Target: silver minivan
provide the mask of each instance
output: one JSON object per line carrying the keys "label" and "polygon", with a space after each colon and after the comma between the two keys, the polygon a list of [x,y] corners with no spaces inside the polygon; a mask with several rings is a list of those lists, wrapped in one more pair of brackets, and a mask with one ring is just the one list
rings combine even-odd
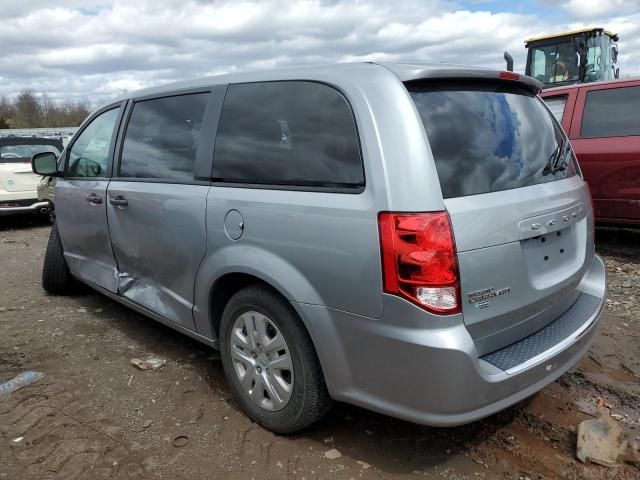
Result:
{"label": "silver minivan", "polygon": [[443,426],[462,424],[486,417],[535,393],[575,364],[588,349],[604,304],[606,281],[604,264],[594,251],[593,216],[589,193],[565,134],[538,96],[540,82],[514,73],[447,65],[361,63],[226,75],[147,89],[105,106],[87,118],[56,164],[54,155],[43,153],[32,158],[34,172],[54,176],[57,219],[51,233],[43,269],[43,287],[52,294],[72,293],[77,280],[176,330],[219,350],[228,382],[241,407],[257,422],[278,433],[296,432],[321,418],[334,399],[421,424]]}

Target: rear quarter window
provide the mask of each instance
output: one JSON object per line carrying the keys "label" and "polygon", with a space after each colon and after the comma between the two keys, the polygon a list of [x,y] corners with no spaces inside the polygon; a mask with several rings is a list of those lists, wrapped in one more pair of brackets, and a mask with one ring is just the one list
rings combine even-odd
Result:
{"label": "rear quarter window", "polygon": [[364,186],[364,175],[359,143],[354,117],[349,104],[341,93],[328,85],[305,81],[280,81],[230,85],[225,98],[216,139],[213,167],[214,180],[235,183],[357,189]]}
{"label": "rear quarter window", "polygon": [[561,95],[563,96],[549,97],[543,99],[547,105],[553,115],[560,124],[562,121],[564,111],[567,101],[567,95]]}
{"label": "rear quarter window", "polygon": [[495,82],[433,82],[410,83],[407,87],[419,113],[426,132],[435,162],[444,199],[514,189],[567,178],[576,174],[575,159],[564,134],[540,99],[529,91],[514,85]]}
{"label": "rear quarter window", "polygon": [[581,137],[588,138],[640,135],[640,86],[622,87],[604,90],[594,90],[587,92],[581,128]]}

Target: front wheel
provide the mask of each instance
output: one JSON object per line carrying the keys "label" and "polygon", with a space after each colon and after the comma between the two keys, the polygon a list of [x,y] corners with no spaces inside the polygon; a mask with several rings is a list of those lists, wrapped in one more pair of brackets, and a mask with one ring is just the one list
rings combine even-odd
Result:
{"label": "front wheel", "polygon": [[56,223],[54,223],[51,230],[44,261],[42,277],[42,284],[44,289],[48,292],[55,295],[64,295],[72,293],[76,285],[74,280],[70,273],[64,257],[62,245]]}
{"label": "front wheel", "polygon": [[267,286],[253,285],[238,292],[230,299],[223,312],[220,337],[222,363],[231,388],[242,409],[256,422],[277,433],[286,434],[301,430],[320,419],[330,408],[331,400],[327,391],[319,361],[308,333],[290,304]]}

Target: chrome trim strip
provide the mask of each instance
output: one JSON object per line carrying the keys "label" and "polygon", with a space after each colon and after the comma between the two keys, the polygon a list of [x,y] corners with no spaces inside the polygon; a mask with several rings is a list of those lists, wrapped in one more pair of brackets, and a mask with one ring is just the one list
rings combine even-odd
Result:
{"label": "chrome trim strip", "polygon": [[552,347],[528,360],[505,371],[509,375],[516,374],[539,364],[561,352],[578,341],[589,329],[597,319],[602,311],[605,300],[603,297],[595,312],[571,335]]}
{"label": "chrome trim strip", "polygon": [[571,206],[560,210],[523,219],[518,223],[519,239],[522,240],[548,234],[568,227],[577,223],[588,215],[587,209],[585,210],[583,202],[577,202]]}

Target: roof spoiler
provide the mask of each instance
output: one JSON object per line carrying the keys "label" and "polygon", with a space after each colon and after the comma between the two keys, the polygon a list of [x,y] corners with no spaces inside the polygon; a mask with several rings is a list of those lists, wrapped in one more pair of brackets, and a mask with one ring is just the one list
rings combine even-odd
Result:
{"label": "roof spoiler", "polygon": [[470,70],[466,69],[462,70],[450,69],[444,70],[430,70],[421,75],[418,71],[411,78],[407,78],[402,81],[409,82],[432,79],[437,80],[467,80],[471,79],[482,80],[493,80],[513,82],[537,95],[542,91],[543,84],[539,81],[531,77],[509,71],[479,70]]}

